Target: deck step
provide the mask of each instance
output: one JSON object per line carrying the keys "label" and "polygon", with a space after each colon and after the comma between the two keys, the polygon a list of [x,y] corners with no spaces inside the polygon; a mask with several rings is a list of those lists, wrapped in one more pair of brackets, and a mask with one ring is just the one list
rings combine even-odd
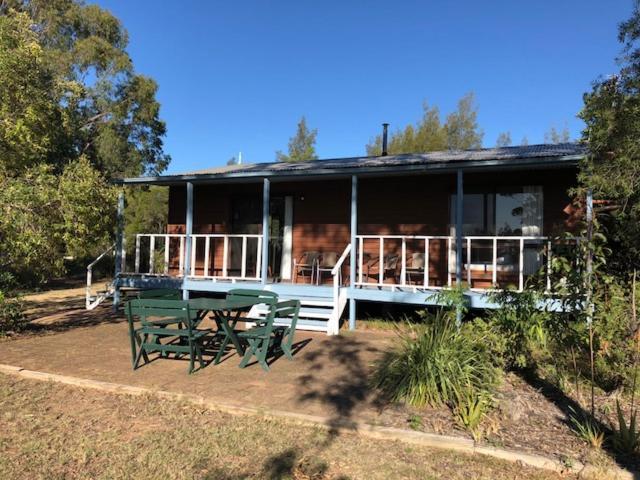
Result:
{"label": "deck step", "polygon": [[[299,318],[307,318],[328,319],[331,315],[333,308],[318,308],[302,306],[299,314]],[[268,309],[261,307],[256,307],[252,313],[260,316],[264,316],[268,313]]]}

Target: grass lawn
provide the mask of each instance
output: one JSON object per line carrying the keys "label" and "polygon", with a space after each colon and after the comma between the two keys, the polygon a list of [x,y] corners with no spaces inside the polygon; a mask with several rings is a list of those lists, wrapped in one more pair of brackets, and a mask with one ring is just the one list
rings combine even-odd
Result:
{"label": "grass lawn", "polygon": [[325,429],[299,426],[281,421],[224,414],[151,397],[134,397],[104,393],[56,384],[20,379],[0,373],[0,478],[113,478],[242,479],[246,478],[273,479],[350,479],[433,478],[462,479],[526,479],[559,478],[549,472],[539,471],[481,456],[471,456],[405,445],[399,442],[378,441],[349,434],[332,437]]}

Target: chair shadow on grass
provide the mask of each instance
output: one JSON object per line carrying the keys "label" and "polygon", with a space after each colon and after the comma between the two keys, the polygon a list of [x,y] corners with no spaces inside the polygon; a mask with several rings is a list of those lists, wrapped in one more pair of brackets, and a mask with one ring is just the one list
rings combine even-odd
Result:
{"label": "chair shadow on grass", "polygon": [[[532,372],[520,372],[519,376],[533,388],[539,392],[549,401],[562,411],[564,415],[560,420],[569,428],[573,430],[575,428],[571,421],[571,417],[586,418],[590,417],[590,412],[583,408],[581,404],[567,395],[555,385]],[[602,448],[616,463],[620,467],[633,472],[633,478],[640,480],[640,457],[625,455],[616,452],[607,441]],[[592,418],[594,423],[600,431],[610,434],[611,430],[610,426],[602,422],[596,418]]]}

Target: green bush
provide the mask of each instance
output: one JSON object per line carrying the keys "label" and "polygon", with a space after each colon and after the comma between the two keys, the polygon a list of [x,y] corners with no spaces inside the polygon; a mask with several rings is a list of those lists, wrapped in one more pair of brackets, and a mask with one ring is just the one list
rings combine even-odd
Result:
{"label": "green bush", "polygon": [[21,301],[19,298],[6,296],[1,290],[0,293],[0,337],[10,332],[16,332],[25,327],[26,319],[23,313],[23,306]]}
{"label": "green bush", "polygon": [[372,382],[388,400],[405,402],[415,406],[423,406],[427,404],[434,406],[445,404],[454,407],[459,398],[471,392],[478,394],[492,392],[498,380],[499,371],[493,366],[489,354],[477,336],[467,334],[466,330],[456,328],[452,313],[440,310],[422,325],[413,325],[406,331],[400,333],[397,345],[380,359],[375,366]]}

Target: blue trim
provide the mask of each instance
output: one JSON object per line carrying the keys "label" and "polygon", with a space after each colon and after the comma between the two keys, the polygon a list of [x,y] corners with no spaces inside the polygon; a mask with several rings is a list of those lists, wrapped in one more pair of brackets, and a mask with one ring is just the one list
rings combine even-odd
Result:
{"label": "blue trim", "polygon": [[[297,284],[277,283],[262,285],[260,281],[252,282],[215,282],[205,279],[184,279],[172,277],[152,276],[129,276],[125,274],[116,282],[119,287],[148,289],[155,288],[165,288],[186,289],[190,291],[225,293],[231,289],[238,288],[267,289],[275,292],[280,295],[308,299],[320,299],[329,300],[333,298],[333,291],[331,286],[319,286],[307,284]],[[349,289],[349,302],[356,300],[425,306],[436,306],[441,304],[437,296],[438,290],[430,290],[414,292],[412,288],[404,288],[398,287],[393,291],[387,288],[383,289],[373,288],[359,288]],[[491,302],[488,293],[470,291],[466,292],[469,309],[496,309],[500,306]],[[550,298],[540,303],[540,308],[545,307],[551,311],[559,312],[563,310],[561,300]]]}
{"label": "blue trim", "polygon": [[[185,227],[186,239],[185,243],[184,268],[185,276],[188,276],[191,272],[191,250],[193,227],[193,205],[194,187],[192,182],[188,182],[186,192],[187,197],[186,200],[186,223]],[[183,300],[189,300],[189,289],[184,287],[183,288]]]}
{"label": "blue trim", "polygon": [[263,237],[262,242],[262,249],[261,272],[262,284],[265,285],[267,281],[269,256],[269,246],[270,230],[269,226],[270,204],[270,181],[266,177],[263,182],[263,206],[262,229],[262,233]]}
{"label": "blue trim", "polygon": [[[352,290],[355,287],[356,279],[356,253],[357,249],[356,240],[358,220],[358,177],[354,174],[351,178],[351,212],[350,235],[351,250],[350,257],[350,286]],[[350,298],[349,305],[349,330],[355,330],[356,326],[356,303],[354,298]]]}
{"label": "blue trim", "polygon": [[[118,193],[117,214],[117,227],[115,249],[115,263],[114,278],[118,278],[121,272],[122,264],[122,253],[124,229],[124,215],[125,203],[124,190]],[[113,311],[116,312],[121,302],[121,294],[117,282],[114,286],[113,305]]]}

